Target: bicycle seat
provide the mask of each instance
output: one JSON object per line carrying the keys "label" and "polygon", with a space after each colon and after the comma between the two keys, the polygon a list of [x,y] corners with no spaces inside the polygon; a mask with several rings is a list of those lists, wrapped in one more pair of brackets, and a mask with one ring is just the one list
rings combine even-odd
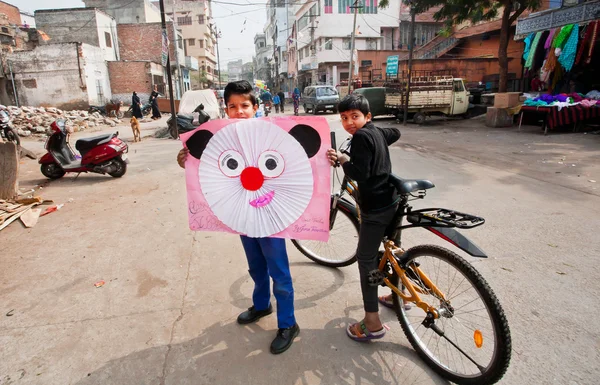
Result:
{"label": "bicycle seat", "polygon": [[430,189],[436,186],[432,182],[428,180],[408,179],[403,179],[391,173],[389,177],[389,182],[393,185],[400,194],[407,194],[416,191]]}

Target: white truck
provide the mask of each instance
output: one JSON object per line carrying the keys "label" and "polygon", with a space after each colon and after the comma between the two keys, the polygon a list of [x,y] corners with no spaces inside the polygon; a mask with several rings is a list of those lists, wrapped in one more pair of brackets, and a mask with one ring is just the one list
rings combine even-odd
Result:
{"label": "white truck", "polygon": [[[469,105],[469,93],[465,88],[462,78],[454,78],[449,75],[426,75],[412,78],[408,102],[408,117],[418,124],[424,123],[427,116],[432,115],[459,116],[466,116]],[[406,81],[388,85],[392,89],[386,93],[385,102],[385,106],[395,115],[398,120],[403,120],[406,96]]]}

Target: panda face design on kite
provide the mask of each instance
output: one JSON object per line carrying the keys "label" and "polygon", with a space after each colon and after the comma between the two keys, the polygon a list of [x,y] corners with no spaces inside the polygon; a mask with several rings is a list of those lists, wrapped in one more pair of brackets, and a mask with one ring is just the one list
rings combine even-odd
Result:
{"label": "panda face design on kite", "polygon": [[251,119],[232,123],[222,128],[214,134],[206,130],[200,130],[190,137],[186,143],[191,155],[199,160],[198,175],[202,192],[209,206],[215,215],[221,222],[235,231],[250,237],[267,237],[281,232],[298,220],[308,206],[313,194],[314,177],[310,159],[320,150],[321,140],[318,132],[308,125],[298,124],[288,132],[282,128],[268,121]]}

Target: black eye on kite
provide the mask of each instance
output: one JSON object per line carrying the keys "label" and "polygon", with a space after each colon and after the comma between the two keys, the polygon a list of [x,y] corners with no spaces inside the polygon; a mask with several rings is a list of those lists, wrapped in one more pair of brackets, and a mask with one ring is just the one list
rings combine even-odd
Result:
{"label": "black eye on kite", "polygon": [[227,150],[220,155],[219,160],[219,167],[221,171],[225,176],[230,177],[238,177],[246,166],[245,165],[244,159],[240,153],[234,150]]}
{"label": "black eye on kite", "polygon": [[258,167],[264,176],[268,178],[273,178],[277,177],[282,174],[285,168],[285,162],[281,154],[276,151],[271,150],[267,150],[262,153],[259,157],[258,163]]}

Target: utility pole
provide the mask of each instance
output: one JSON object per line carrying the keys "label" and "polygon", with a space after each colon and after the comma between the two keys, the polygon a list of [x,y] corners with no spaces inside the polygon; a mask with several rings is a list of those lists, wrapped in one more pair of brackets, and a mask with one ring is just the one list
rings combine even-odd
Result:
{"label": "utility pole", "polygon": [[179,86],[179,93],[176,94],[179,99],[183,90],[183,80],[181,74],[181,70],[179,61],[178,48],[179,41],[177,37],[177,21],[175,5],[176,0],[173,0],[172,8],[173,22],[173,33],[175,42],[174,47],[175,58],[177,71],[176,79]]}
{"label": "utility pole", "polygon": [[353,28],[351,37],[350,58],[349,67],[348,90],[348,94],[352,93],[351,92],[352,81],[353,69],[353,64],[355,40],[356,30],[356,24],[358,8],[362,8],[362,6],[358,6],[359,0],[355,0],[354,5],[349,8],[354,8],[354,15]]}
{"label": "utility pole", "polygon": [[[171,114],[171,124],[170,131],[171,135],[174,139],[178,138],[178,131],[174,99],[173,94],[172,80],[170,64],[170,53],[167,47],[167,78],[169,89],[170,104]],[[161,17],[161,24],[163,35],[168,36],[166,26],[164,6],[164,0],[159,0],[160,9]]]}
{"label": "utility pole", "polygon": [[[219,45],[218,41],[220,36],[220,32],[217,28],[216,24],[211,24],[210,27],[211,32],[214,33],[216,41],[217,55],[218,76],[218,85],[217,89],[221,89],[222,87],[221,80],[220,59],[219,49]],[[214,32],[213,29],[213,25],[214,27]]]}
{"label": "utility pole", "polygon": [[411,23],[409,37],[409,53],[408,70],[407,79],[406,94],[404,106],[403,125],[406,126],[408,118],[408,109],[409,101],[410,87],[412,71],[412,63],[414,44],[415,17],[415,11],[411,3]]}

